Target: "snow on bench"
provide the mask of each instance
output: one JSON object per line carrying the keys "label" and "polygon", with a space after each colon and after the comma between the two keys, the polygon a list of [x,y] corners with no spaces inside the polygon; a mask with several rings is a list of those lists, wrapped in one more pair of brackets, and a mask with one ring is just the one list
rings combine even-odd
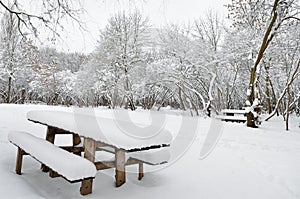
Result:
{"label": "snow on bench", "polygon": [[170,153],[168,148],[164,148],[162,149],[154,149],[146,151],[141,151],[129,153],[125,154],[129,157],[127,158],[132,158],[147,164],[152,165],[156,165],[163,164],[168,162],[170,158]]}
{"label": "snow on bench", "polygon": [[34,136],[26,132],[11,132],[8,136],[8,140],[12,143],[37,160],[42,163],[49,167],[56,172],[71,182],[75,182],[95,177],[97,171],[94,164],[88,160],[82,157],[73,154],[56,146],[53,144],[43,139]]}
{"label": "snow on bench", "polygon": [[224,114],[229,114],[227,113],[231,114],[229,113],[234,114],[242,114],[242,115],[246,114],[246,110],[232,109],[224,109],[220,111]]}
{"label": "snow on bench", "polygon": [[217,115],[216,117],[217,119],[221,119],[222,121],[241,122],[245,122],[247,120],[245,114],[246,114],[246,110],[227,109],[224,109],[221,111],[223,115]]}
{"label": "snow on bench", "polygon": [[[170,155],[169,148],[157,148],[159,149],[154,149],[142,151],[132,152],[126,153],[126,161],[131,158],[143,163],[151,165],[158,165],[163,164],[168,162],[170,158]],[[98,148],[98,150],[108,152],[114,154],[114,149],[113,149],[110,147],[100,147],[102,148]]]}

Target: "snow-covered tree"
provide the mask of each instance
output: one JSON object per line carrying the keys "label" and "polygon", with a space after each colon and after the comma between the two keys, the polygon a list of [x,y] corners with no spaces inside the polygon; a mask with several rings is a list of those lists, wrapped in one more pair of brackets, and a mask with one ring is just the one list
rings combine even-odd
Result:
{"label": "snow-covered tree", "polygon": [[284,0],[264,1],[256,0],[258,1],[233,1],[228,5],[229,11],[231,11],[230,15],[234,22],[233,25],[237,27],[237,29],[245,28],[251,30],[262,31],[263,35],[262,40],[259,46],[258,52],[253,51],[254,53],[253,65],[252,65],[250,73],[250,78],[249,87],[247,93],[248,98],[247,103],[248,108],[247,121],[247,126],[256,127],[256,115],[257,107],[260,103],[259,88],[259,77],[260,65],[264,57],[266,51],[272,42],[272,40],[282,32],[282,27],[292,24],[294,20],[298,20],[299,11],[297,8],[297,2],[293,0],[286,1]]}
{"label": "snow-covered tree", "polygon": [[[127,14],[124,12],[120,12],[109,19],[108,24],[101,33],[100,38],[96,52],[96,55],[100,69],[102,70],[103,78],[111,78],[112,83],[110,83],[112,91],[110,93],[112,94],[111,99],[112,107],[115,107],[118,103],[120,96],[123,98],[121,101],[125,100],[125,107],[134,110],[135,108],[135,103],[132,90],[132,84],[130,75],[132,70],[134,70],[137,65],[145,63],[145,55],[143,49],[145,47],[148,37],[148,28],[149,30],[148,20],[144,18],[140,12],[136,11],[136,12]],[[105,77],[106,75],[110,75],[109,77]]]}
{"label": "snow-covered tree", "polygon": [[22,95],[22,103],[24,100],[25,95],[28,91],[28,84],[31,67],[32,63],[32,59],[36,56],[36,47],[32,45],[32,41],[22,37],[18,31],[18,26],[17,21],[15,16],[10,13],[6,12],[3,16],[1,22],[0,51],[0,67],[1,79],[4,81],[1,81],[1,96],[3,100],[8,103],[13,102],[19,101],[18,94],[20,98]]}
{"label": "snow-covered tree", "polygon": [[17,49],[20,44],[21,40],[22,39],[18,33],[17,21],[15,17],[11,14],[7,12],[6,12],[1,21],[1,39],[0,37],[1,43],[0,41],[1,49],[1,57],[2,73],[5,77],[4,78],[7,85],[3,88],[7,89],[2,91],[2,96],[5,95],[5,101],[10,104],[12,92],[12,82],[14,79],[14,74],[16,70],[18,70],[20,61],[17,53]]}

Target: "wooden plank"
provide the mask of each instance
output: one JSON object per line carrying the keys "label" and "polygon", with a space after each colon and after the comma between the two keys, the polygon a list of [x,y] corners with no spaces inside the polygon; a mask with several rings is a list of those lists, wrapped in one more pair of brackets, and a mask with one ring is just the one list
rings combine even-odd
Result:
{"label": "wooden plank", "polygon": [[[102,161],[100,162],[96,162],[94,163],[98,171],[99,170],[103,170],[107,169],[116,168],[116,166],[115,161]],[[142,163],[141,162],[135,159],[133,159],[129,158],[125,164],[125,166],[136,164]]]}
{"label": "wooden plank", "polygon": [[248,119],[246,117],[239,115],[241,116],[233,116],[223,115],[219,115],[215,117],[218,119],[222,119],[220,120],[225,121],[240,122],[244,122]]}
{"label": "wooden plank", "polygon": [[[95,159],[96,143],[93,139],[88,138],[84,138],[84,158],[85,158],[93,162],[94,162]],[[93,179],[86,179],[82,181],[80,191],[81,195],[86,195],[92,193],[93,181]]]}
{"label": "wooden plank", "polygon": [[70,146],[72,147],[66,146],[61,146],[63,147],[59,147],[65,150],[73,153],[77,155],[80,155],[81,157],[81,152],[84,152],[84,148],[82,147],[75,147],[77,146],[74,147]]}
{"label": "wooden plank", "polygon": [[141,161],[139,164],[139,169],[138,180],[141,180],[144,176],[144,171],[143,164]]}
{"label": "wooden plank", "polygon": [[107,161],[103,162],[95,162],[96,169],[99,170],[103,170],[108,169],[115,168],[115,161]]}
{"label": "wooden plank", "polygon": [[56,128],[49,126],[48,125],[46,136],[46,140],[51,143],[54,144],[55,136],[56,132]]}
{"label": "wooden plank", "polygon": [[79,135],[77,134],[72,133],[73,135],[73,146],[75,146],[81,143],[81,139]]}
{"label": "wooden plank", "polygon": [[96,143],[96,147],[100,149],[101,151],[101,147],[108,147],[112,149],[113,152],[114,150],[118,148],[112,145],[107,144],[100,141],[97,141]]}
{"label": "wooden plank", "polygon": [[129,158],[126,163],[126,167],[128,165],[138,164],[140,161],[136,159],[130,158]]}
{"label": "wooden plank", "polygon": [[125,151],[121,149],[115,149],[115,153],[116,169],[115,180],[116,178],[116,186],[119,187],[125,183],[126,182],[126,178],[125,163]]}
{"label": "wooden plank", "polygon": [[49,171],[49,176],[52,178],[60,177],[61,175],[51,169]]}
{"label": "wooden plank", "polygon": [[24,153],[22,149],[19,147],[18,148],[17,156],[16,165],[16,173],[20,175],[21,175],[22,163]]}

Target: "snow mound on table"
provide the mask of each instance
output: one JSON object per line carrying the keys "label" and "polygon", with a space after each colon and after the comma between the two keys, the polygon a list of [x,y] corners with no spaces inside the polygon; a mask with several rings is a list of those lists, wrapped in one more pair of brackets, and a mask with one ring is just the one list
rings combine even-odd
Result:
{"label": "snow mound on table", "polygon": [[90,114],[65,112],[61,111],[29,111],[27,114],[27,118],[32,121],[46,125],[55,127],[78,134],[83,137],[91,138],[97,141],[100,141],[107,144],[112,145],[117,147],[128,151],[133,150],[138,150],[147,148],[152,147],[161,147],[166,145],[170,145],[173,138],[171,133],[164,128],[153,125],[145,127],[140,127],[131,122],[119,120],[105,118],[97,116]]}
{"label": "snow mound on table", "polygon": [[76,155],[70,153],[62,149],[43,139],[34,136],[26,132],[10,132],[8,135],[8,140],[12,143],[18,146],[33,157],[60,174],[67,179],[71,181],[81,180],[86,178],[95,177],[97,171],[94,164],[88,160]]}

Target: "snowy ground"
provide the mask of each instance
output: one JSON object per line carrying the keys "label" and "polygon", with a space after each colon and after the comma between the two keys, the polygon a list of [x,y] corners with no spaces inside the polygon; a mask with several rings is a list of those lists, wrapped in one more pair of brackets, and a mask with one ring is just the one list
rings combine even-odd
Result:
{"label": "snowy ground", "polygon": [[[7,133],[12,130],[20,130],[27,131],[39,137],[45,136],[45,127],[26,120],[26,111],[31,110],[72,110],[67,108],[30,105],[10,105],[0,104],[0,190],[1,198],[111,198],[210,198],[215,199],[228,198],[233,199],[248,198],[275,199],[300,198],[300,137],[299,118],[292,118],[290,126],[291,130],[286,133],[282,118],[275,118],[268,122],[264,122],[260,128],[256,129],[246,128],[244,124],[230,123],[223,123],[223,132],[220,139],[212,153],[204,159],[200,159],[200,151],[210,126],[211,120],[207,118],[199,118],[198,123],[197,134],[191,146],[181,158],[160,170],[146,174],[142,181],[138,181],[135,173],[128,173],[126,184],[119,188],[114,187],[114,169],[98,172],[94,183],[93,194],[84,197],[79,194],[80,183],[71,184],[60,178],[51,179],[39,170],[40,165],[30,157],[25,157],[23,163],[23,175],[20,176],[14,173],[16,153],[16,147],[7,141]],[[176,135],[181,124],[182,118],[178,113],[173,112],[167,116],[166,128],[170,130]],[[138,111],[139,116],[132,114],[132,119],[138,122],[146,122],[148,112]],[[100,109],[98,113],[106,117],[111,117],[111,110]],[[152,171],[152,167],[146,167],[146,171]],[[185,140],[184,135],[179,138]]]}

